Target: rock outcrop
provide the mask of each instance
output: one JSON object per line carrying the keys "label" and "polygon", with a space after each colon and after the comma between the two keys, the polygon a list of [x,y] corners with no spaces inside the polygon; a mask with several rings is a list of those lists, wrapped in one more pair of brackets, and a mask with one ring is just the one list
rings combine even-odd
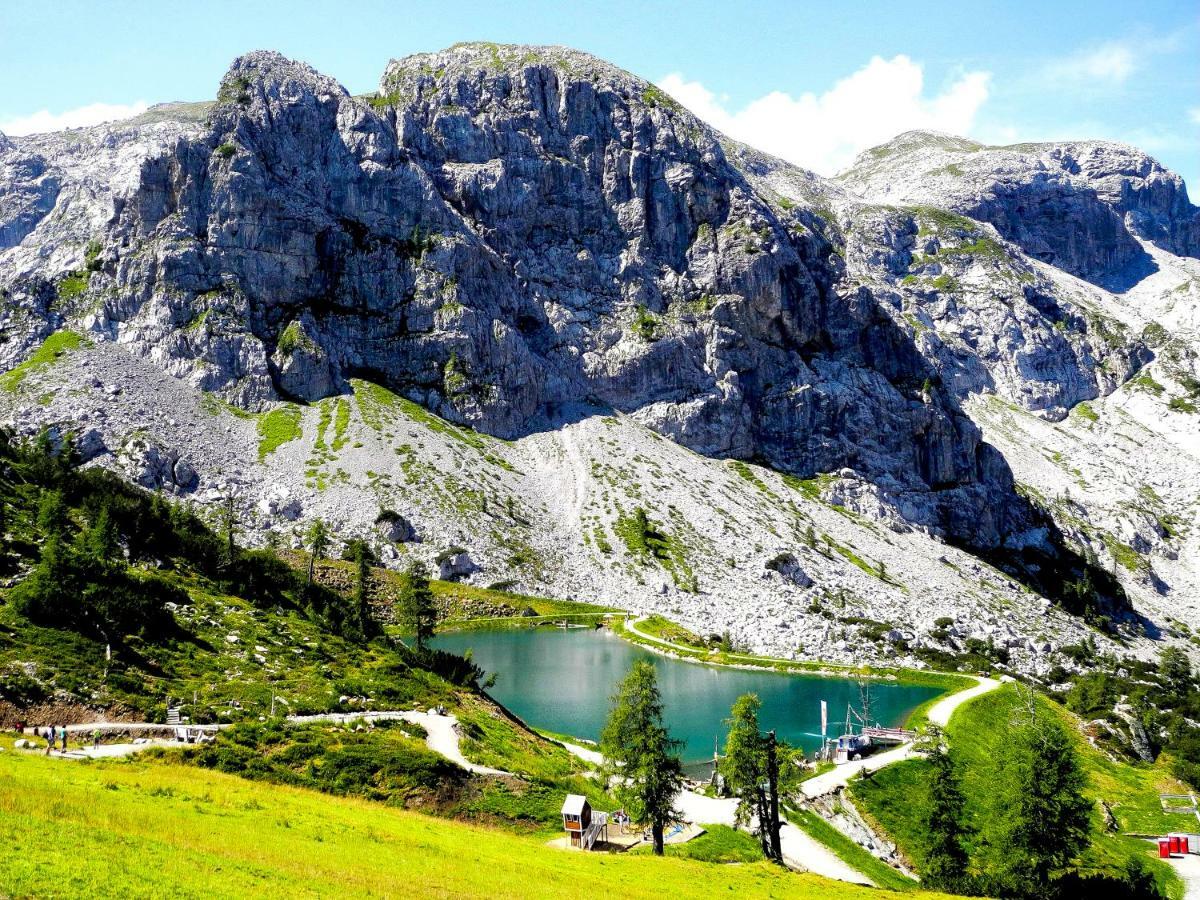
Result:
{"label": "rock outcrop", "polygon": [[557,48],[525,50],[469,45],[389,63],[376,100],[354,99],[333,80],[271,52],[235,60],[205,124],[181,123],[166,145],[144,156],[136,179],[91,235],[89,288],[77,300],[97,304],[92,329],[139,351],[195,386],[252,409],[282,397],[311,402],[345,389],[347,377],[366,374],[453,421],[505,438],[556,425],[584,406],[621,410],[700,453],[759,459],[802,476],[848,466],[903,496],[921,524],[982,545],[997,545],[1017,517],[1002,463],[980,443],[977,429],[946,395],[919,390],[935,373],[875,290],[846,284],[825,222],[810,209],[784,210],[756,191],[710,130],[654,87],[591,57]]}
{"label": "rock outcrop", "polygon": [[931,204],[993,224],[1001,235],[1019,245],[1030,256],[1097,283],[1120,284],[1135,274],[1143,274],[1149,261],[1136,238],[1143,238],[1179,256],[1200,256],[1200,210],[1190,204],[1183,180],[1143,153],[1127,146],[1100,141],[1030,144],[994,147],[931,132],[908,132],[881,146],[865,151],[839,180],[844,186],[878,203]]}

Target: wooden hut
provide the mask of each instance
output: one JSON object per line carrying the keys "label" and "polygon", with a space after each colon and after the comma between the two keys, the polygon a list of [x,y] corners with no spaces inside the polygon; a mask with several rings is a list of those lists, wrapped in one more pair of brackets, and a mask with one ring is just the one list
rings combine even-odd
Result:
{"label": "wooden hut", "polygon": [[583,835],[591,825],[592,819],[592,809],[585,796],[573,794],[567,794],[562,808],[563,826],[570,838],[572,846],[579,846]]}
{"label": "wooden hut", "polygon": [[571,846],[586,850],[591,850],[599,840],[607,841],[607,826],[608,818],[606,813],[593,811],[585,796],[570,794],[566,796],[562,809],[563,826],[569,838]]}

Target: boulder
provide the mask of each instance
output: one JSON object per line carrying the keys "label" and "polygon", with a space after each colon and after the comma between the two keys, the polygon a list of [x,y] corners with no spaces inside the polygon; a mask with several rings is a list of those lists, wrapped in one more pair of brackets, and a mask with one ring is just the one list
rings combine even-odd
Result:
{"label": "boulder", "polygon": [[257,504],[258,511],[263,515],[270,518],[282,519],[286,521],[295,521],[301,516],[303,509],[302,501],[291,494],[286,488],[277,485],[268,489],[259,500]]}
{"label": "boulder", "polygon": [[178,450],[169,447],[146,435],[135,432],[122,446],[117,455],[119,469],[137,484],[151,490],[162,490],[170,493],[184,494],[195,490],[199,483],[199,478],[194,468],[183,458]]}
{"label": "boulder", "polygon": [[480,570],[479,566],[473,561],[469,553],[463,549],[452,553],[441,555],[438,559],[438,576],[441,580],[454,581],[468,576]]}
{"label": "boulder", "polygon": [[420,542],[420,537],[415,528],[407,518],[391,510],[384,510],[377,517],[375,523],[376,530],[384,540],[394,543]]}
{"label": "boulder", "polygon": [[795,555],[788,551],[780,551],[765,562],[764,567],[768,572],[776,573],[785,580],[799,587],[804,588],[810,587],[813,583],[812,579],[804,571]]}

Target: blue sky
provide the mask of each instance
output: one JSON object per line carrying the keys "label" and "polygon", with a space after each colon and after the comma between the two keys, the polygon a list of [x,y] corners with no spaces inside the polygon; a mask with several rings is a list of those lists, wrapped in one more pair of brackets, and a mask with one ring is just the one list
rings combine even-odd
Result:
{"label": "blue sky", "polygon": [[739,137],[826,174],[841,168],[854,153],[909,127],[934,127],[993,143],[1077,137],[1122,140],[1138,145],[1187,178],[1193,198],[1200,198],[1200,14],[1194,2],[961,2],[942,4],[757,2],[566,4],[534,0],[397,3],[209,2],[4,2],[0,10],[0,130],[16,133],[111,115],[110,106],[211,98],[232,57],[249,49],[271,48],[308,62],[358,93],[373,90],[388,58],[445,47],[459,40],[565,44],[587,50],[667,87],[701,115]]}

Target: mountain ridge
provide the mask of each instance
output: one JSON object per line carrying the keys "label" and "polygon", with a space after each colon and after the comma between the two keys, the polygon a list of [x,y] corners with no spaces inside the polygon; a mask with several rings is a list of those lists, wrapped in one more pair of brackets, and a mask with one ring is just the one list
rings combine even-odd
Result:
{"label": "mountain ridge", "polygon": [[[388,62],[376,98],[353,98],[334,80],[268,51],[236,59],[203,122],[198,104],[162,110],[69,137],[35,136],[0,145],[0,282],[5,288],[3,359],[11,366],[64,324],[90,336],[98,377],[66,372],[62,401],[6,406],[22,430],[50,424],[88,436],[98,462],[208,504],[236,483],[259,540],[321,510],[351,533],[370,533],[378,509],[398,507],[434,543],[467,542],[480,500],[464,501],[470,476],[432,505],[410,496],[431,478],[489,471],[483,501],[546,509],[547,528],[496,527],[471,548],[484,571],[455,574],[613,598],[649,611],[673,603],[692,624],[715,615],[749,643],[780,650],[799,632],[802,654],[831,654],[847,627],[802,610],[845,589],[862,599],[859,618],[904,621],[930,601],[917,569],[890,586],[887,542],[870,535],[879,524],[912,538],[918,559],[936,559],[940,540],[962,544],[1008,565],[1028,583],[1049,558],[1074,580],[1115,551],[1107,539],[1020,494],[1007,458],[980,438],[977,398],[997,397],[1038,421],[1069,423],[1069,410],[1116,394],[1160,355],[1118,319],[1111,278],[1148,258],[1163,272],[1192,266],[1155,243],[1191,249],[1192,208],[1152,166],[1144,204],[1135,190],[1084,191],[1061,179],[1038,189],[1054,210],[1076,209],[1098,239],[1051,253],[1000,215],[1025,182],[984,210],[968,202],[979,190],[904,197],[907,208],[882,207],[867,194],[909,189],[883,168],[827,181],[722,137],[652,85],[576,50],[474,44]],[[248,410],[216,413],[217,426],[240,436],[218,454],[211,439],[169,425],[135,436],[159,386],[127,411],[124,353],[180,380],[179,406],[202,433],[205,396]],[[721,585],[722,530],[694,524],[705,504],[708,457],[756,497],[731,517],[757,536],[734,554],[750,568]],[[616,533],[636,507],[680,540],[682,561],[663,566],[621,546]],[[476,429],[479,460],[431,455],[429,438],[395,442],[398,425],[373,426],[383,419]],[[351,439],[409,467],[331,461],[329,423],[346,402]],[[691,494],[656,507],[657,478],[603,442],[612,430]],[[297,435],[265,453],[256,448],[259,429],[294,407]],[[1012,639],[1038,645],[1040,606],[1023,601],[1030,619]],[[1145,554],[1176,553],[1181,537],[1143,535]],[[788,487],[756,462],[813,482],[814,497]],[[762,608],[739,610],[737,598],[756,580],[766,586]],[[829,559],[805,544],[806,522],[820,521]],[[102,395],[98,409],[68,408],[67,396]],[[654,434],[700,455],[658,454]],[[65,373],[53,366],[34,374],[22,392]],[[1116,581],[1101,604],[1123,620]],[[397,563],[435,548],[393,546]],[[363,381],[392,388],[382,406]],[[574,475],[549,477],[560,453]],[[878,566],[845,542],[877,548]],[[1135,588],[1135,606],[1165,595]],[[1171,497],[1169,514],[1186,521],[1190,512]],[[177,479],[180,458],[197,477]],[[1078,289],[1058,274],[1086,276]]]}

